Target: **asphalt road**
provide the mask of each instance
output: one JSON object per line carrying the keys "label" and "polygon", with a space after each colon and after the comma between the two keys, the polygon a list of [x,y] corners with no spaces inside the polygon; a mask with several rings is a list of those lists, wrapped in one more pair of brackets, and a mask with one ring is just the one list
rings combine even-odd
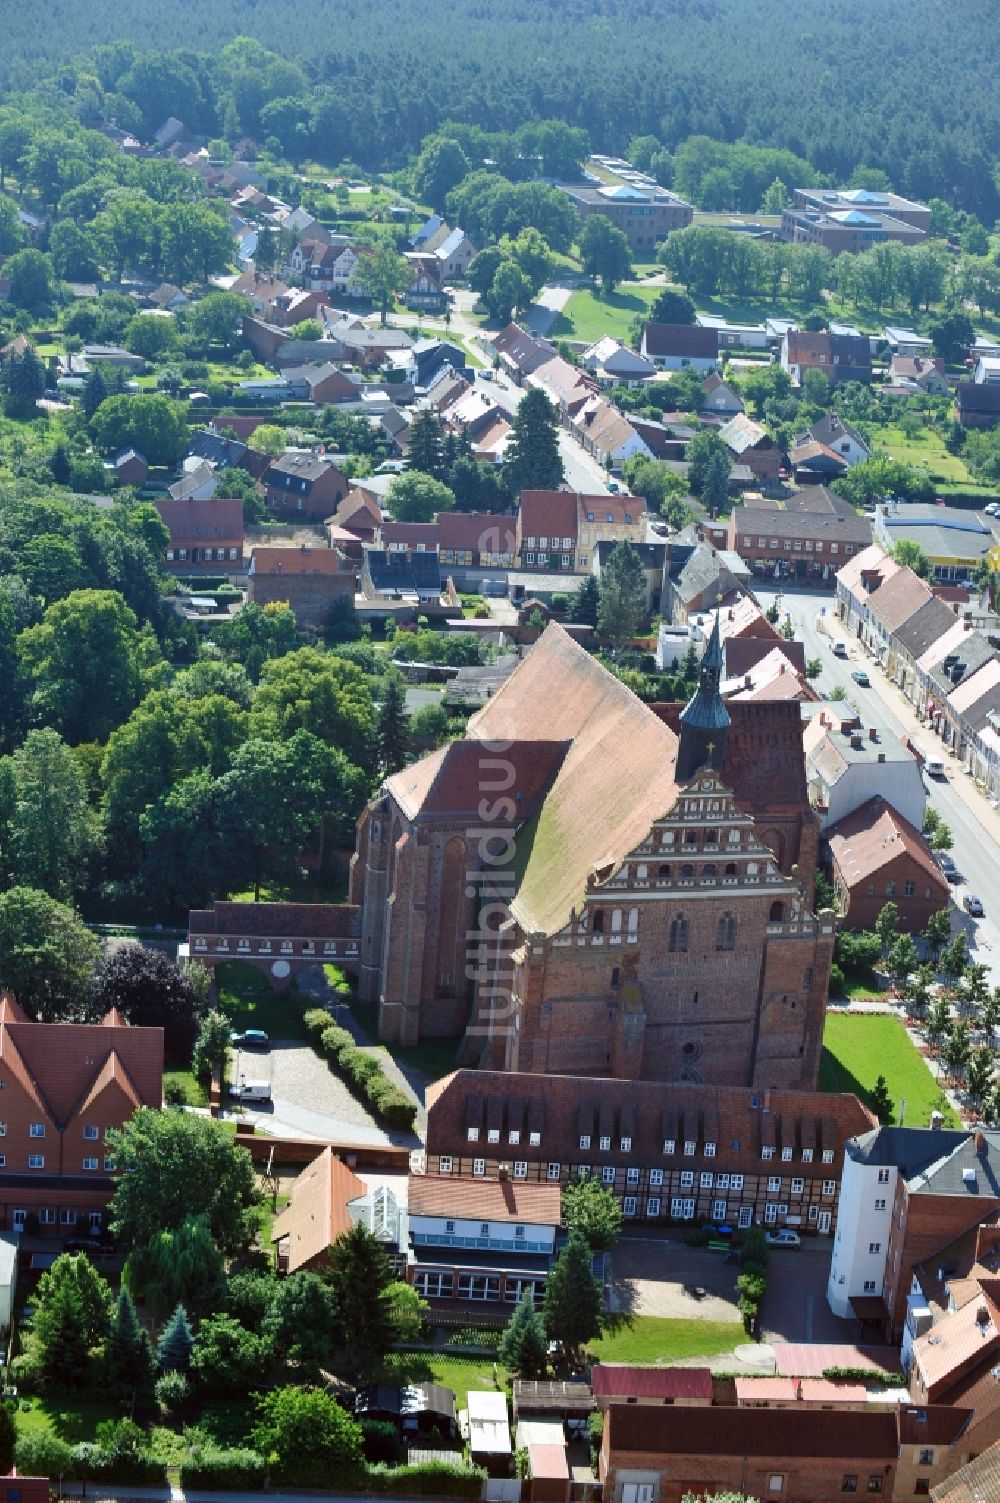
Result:
{"label": "asphalt road", "polygon": [[[953,928],[967,930],[972,958],[990,967],[994,984],[1000,984],[1000,847],[982,821],[990,810],[985,800],[975,799],[971,806],[955,789],[956,780],[967,778],[959,766],[945,758],[947,777],[943,780],[925,779],[929,803],[936,808],[952,831],[954,842],[952,854],[963,880],[951,887],[956,906],[953,912]],[[821,675],[812,684],[826,698],[839,685],[857,708],[866,727],[875,726],[883,735],[905,736],[913,734],[907,704],[897,686],[890,682],[857,643],[848,641],[849,659],[835,658],[830,648],[833,637],[846,637],[837,622],[832,637],[824,628],[824,619],[834,615],[834,595],[812,591],[778,590],[754,586],[754,593],[765,611],[776,597],[784,614],[790,615],[798,638],[805,644],[806,658],[818,658],[823,665]],[[980,897],[986,909],[986,917],[975,922],[961,908],[963,896],[970,892]],[[862,666],[871,678],[871,688],[862,688],[852,681],[851,671]],[[982,802],[982,815],[976,808]]]}
{"label": "asphalt road", "polygon": [[[563,462],[566,482],[572,490],[588,494],[608,494],[607,473],[571,436],[565,429],[560,428],[558,437],[559,449]],[[484,381],[480,372],[476,379],[476,385],[510,415],[514,415],[526,389],[519,387],[498,373],[493,373],[490,379]]]}

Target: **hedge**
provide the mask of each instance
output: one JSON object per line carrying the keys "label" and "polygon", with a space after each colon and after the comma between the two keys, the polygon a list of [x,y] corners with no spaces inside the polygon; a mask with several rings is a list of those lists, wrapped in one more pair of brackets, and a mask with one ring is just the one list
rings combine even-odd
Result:
{"label": "hedge", "polygon": [[163,1464],[142,1453],[132,1455],[104,1451],[98,1444],[84,1442],[71,1446],[49,1430],[19,1435],[16,1443],[15,1456],[17,1468],[23,1475],[62,1476],[70,1480],[160,1485],[166,1481],[166,1471]]}
{"label": "hedge", "polygon": [[[359,1049],[348,1030],[329,1024],[329,1015],[319,1009],[311,1009],[304,1017],[314,1047],[338,1072],[366,1105],[388,1126],[403,1130],[413,1130],[417,1106],[387,1078],[378,1058]],[[320,1032],[319,1015],[328,1024]]]}
{"label": "hedge", "polygon": [[180,1484],[182,1491],[194,1488],[244,1490],[259,1490],[264,1486],[267,1470],[264,1458],[256,1452],[248,1448],[214,1449],[198,1447],[193,1449],[188,1460],[183,1463],[180,1470]]}
{"label": "hedge", "polygon": [[372,1466],[365,1468],[359,1479],[365,1491],[406,1496],[429,1496],[439,1498],[454,1498],[477,1499],[481,1497],[486,1474],[481,1468],[461,1468],[440,1462],[426,1462],[418,1464],[395,1467]]}

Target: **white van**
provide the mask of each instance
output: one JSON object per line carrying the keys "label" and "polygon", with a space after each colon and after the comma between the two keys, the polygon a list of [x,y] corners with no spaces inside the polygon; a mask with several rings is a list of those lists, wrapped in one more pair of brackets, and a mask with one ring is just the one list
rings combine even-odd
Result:
{"label": "white van", "polygon": [[271,1087],[268,1081],[246,1081],[242,1080],[230,1087],[230,1095],[240,1100],[247,1101],[271,1101]]}
{"label": "white van", "polygon": [[946,774],[943,760],[934,751],[918,748],[923,760],[923,770],[927,776],[937,779],[944,779]]}

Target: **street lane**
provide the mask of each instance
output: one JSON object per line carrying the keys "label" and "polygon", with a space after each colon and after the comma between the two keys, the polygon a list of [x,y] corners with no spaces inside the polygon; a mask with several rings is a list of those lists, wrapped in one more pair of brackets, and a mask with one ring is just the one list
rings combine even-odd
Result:
{"label": "street lane", "polygon": [[[588,452],[584,450],[564,428],[560,427],[558,434],[558,445],[564,468],[566,484],[573,490],[587,494],[608,494],[607,473]],[[476,387],[491,398],[512,417],[526,391],[498,372],[493,372],[484,380],[481,373],[477,374]]]}
{"label": "street lane", "polygon": [[[781,589],[754,584],[754,593],[765,612],[776,599],[783,615],[790,615],[798,639],[804,643],[807,660],[815,657],[823,664],[820,676],[811,682],[821,697],[829,697],[837,685],[844,689],[847,699],[857,708],[866,728],[874,725],[883,736],[910,737],[936,748],[937,740],[925,726],[913,730],[912,710],[895,684],[889,682],[857,641],[852,641],[835,617],[833,594]],[[956,779],[968,779],[958,763],[945,756],[946,779],[924,779],[929,801],[950,827],[954,839],[953,856],[963,881],[953,885],[953,928],[967,931],[972,957],[990,968],[994,985],[1000,982],[1000,847],[982,821],[990,810],[984,799],[982,815],[972,806],[955,790]],[[961,907],[963,896],[972,892],[980,898],[986,910],[985,918],[974,922]],[[872,687],[865,689],[853,682],[851,672],[860,666],[869,674]],[[840,638],[848,643],[849,659],[834,658],[830,644]]]}

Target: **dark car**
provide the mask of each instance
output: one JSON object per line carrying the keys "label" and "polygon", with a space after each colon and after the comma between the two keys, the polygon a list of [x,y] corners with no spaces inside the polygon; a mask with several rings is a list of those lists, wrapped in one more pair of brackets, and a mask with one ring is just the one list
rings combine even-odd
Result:
{"label": "dark car", "polygon": [[963,899],[963,906],[968,914],[974,917],[983,917],[985,911],[982,901],[976,896],[968,893]]}
{"label": "dark car", "polygon": [[960,881],[960,874],[956,865],[952,857],[945,852],[937,853],[936,859],[943,874],[949,882],[954,883]]}
{"label": "dark car", "polygon": [[269,1049],[269,1036],[264,1030],[256,1029],[248,1029],[244,1031],[231,1033],[230,1040],[232,1045],[249,1049],[256,1048]]}
{"label": "dark car", "polygon": [[856,669],[851,672],[851,677],[855,683],[862,687],[870,687],[870,678],[866,671],[862,669]]}

